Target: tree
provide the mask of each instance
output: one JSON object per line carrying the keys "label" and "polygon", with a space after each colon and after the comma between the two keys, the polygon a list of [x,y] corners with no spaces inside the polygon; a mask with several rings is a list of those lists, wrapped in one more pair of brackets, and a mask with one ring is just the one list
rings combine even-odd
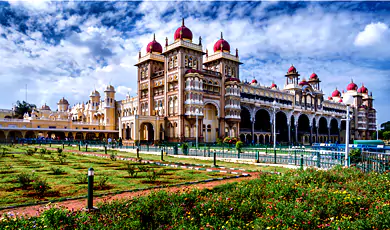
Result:
{"label": "tree", "polygon": [[19,100],[16,102],[16,106],[14,108],[14,118],[22,119],[25,113],[31,113],[33,109],[37,108],[35,104],[31,104],[26,102],[25,101],[21,102]]}
{"label": "tree", "polygon": [[387,131],[383,132],[383,139],[388,140],[390,140],[390,131]]}
{"label": "tree", "polygon": [[380,126],[383,131],[390,131],[390,121],[388,121],[386,122],[381,124]]}

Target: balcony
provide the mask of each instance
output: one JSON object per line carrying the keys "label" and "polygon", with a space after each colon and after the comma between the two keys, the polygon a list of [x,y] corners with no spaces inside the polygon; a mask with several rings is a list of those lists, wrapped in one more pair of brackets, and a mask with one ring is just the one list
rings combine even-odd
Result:
{"label": "balcony", "polygon": [[218,59],[223,58],[237,62],[240,62],[238,57],[234,56],[236,55],[227,54],[229,53],[219,52],[208,56],[207,58],[206,56],[204,63],[206,63],[211,62]]}
{"label": "balcony", "polygon": [[240,119],[242,118],[238,115],[229,115],[225,116],[225,119]]}
{"label": "balcony", "polygon": [[202,46],[200,45],[194,44],[194,43],[183,40],[179,40],[165,47],[165,51],[162,53],[165,53],[173,49],[177,48],[181,46],[198,51],[202,52],[203,54]]}
{"label": "balcony", "polygon": [[0,119],[0,122],[31,122],[29,120],[25,119],[14,119],[2,118],[4,119]]}
{"label": "balcony", "polygon": [[360,113],[359,111],[358,116],[359,117],[366,117],[365,113]]}
{"label": "balcony", "polygon": [[241,106],[239,105],[234,105],[228,104],[230,105],[225,105],[225,109],[241,109]]}
{"label": "balcony", "polygon": [[147,60],[155,60],[159,61],[164,62],[164,56],[162,55],[150,53],[147,53],[147,54],[140,58],[139,57],[138,64],[139,64]]}
{"label": "balcony", "polygon": [[199,105],[203,104],[203,101],[201,100],[187,99],[184,103],[184,104],[188,104]]}
{"label": "balcony", "polygon": [[219,77],[220,75],[221,77],[221,73],[219,72],[214,71],[210,70],[204,69],[201,71],[205,74]]}

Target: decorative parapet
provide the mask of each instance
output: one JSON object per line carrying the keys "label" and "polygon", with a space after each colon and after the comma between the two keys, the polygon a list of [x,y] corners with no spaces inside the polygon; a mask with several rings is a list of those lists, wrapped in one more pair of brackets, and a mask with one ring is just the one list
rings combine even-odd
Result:
{"label": "decorative parapet", "polygon": [[164,62],[164,56],[162,55],[151,53],[147,53],[147,54],[140,58],[139,59],[137,64],[139,64],[148,60],[154,60]]}
{"label": "decorative parapet", "polygon": [[238,62],[240,62],[239,57],[237,57],[228,53],[222,52],[217,52],[219,53],[215,53],[211,55],[205,57],[204,62],[205,63],[211,62],[218,59],[223,58],[233,61]]}
{"label": "decorative parapet", "polygon": [[194,44],[194,43],[183,40],[178,40],[173,43],[165,47],[165,51],[162,53],[164,53],[179,47],[183,47],[198,51],[203,52],[202,47],[201,45]]}

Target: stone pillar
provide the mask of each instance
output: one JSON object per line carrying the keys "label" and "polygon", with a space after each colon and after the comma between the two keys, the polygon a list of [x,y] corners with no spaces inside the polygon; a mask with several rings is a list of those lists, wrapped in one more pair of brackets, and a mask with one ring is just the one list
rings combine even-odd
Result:
{"label": "stone pillar", "polygon": [[252,140],[254,140],[254,127],[255,121],[253,118],[251,122],[252,126],[251,131]]}
{"label": "stone pillar", "polygon": [[313,126],[310,126],[310,139],[309,142],[311,146],[312,143],[313,129]]}
{"label": "stone pillar", "polygon": [[86,137],[87,133],[85,132],[81,133],[83,134],[83,140],[86,140]]}
{"label": "stone pillar", "polygon": [[288,144],[291,145],[291,124],[289,123],[287,124],[288,128]]}
{"label": "stone pillar", "polygon": [[337,141],[339,145],[341,141],[341,136],[340,138],[341,132],[341,128],[339,128],[338,131],[338,140]]}
{"label": "stone pillar", "polygon": [[330,126],[328,126],[328,136],[327,134],[328,138],[328,143],[330,140]]}
{"label": "stone pillar", "polygon": [[296,123],[295,126],[295,142],[299,143],[297,142],[299,142],[298,139],[298,123]]}
{"label": "stone pillar", "polygon": [[123,124],[121,122],[121,117],[118,118],[119,132],[119,138],[123,139],[123,129],[122,131],[123,127]]}
{"label": "stone pillar", "polygon": [[319,128],[320,127],[316,126],[316,142],[319,143],[319,138],[318,140],[319,136]]}

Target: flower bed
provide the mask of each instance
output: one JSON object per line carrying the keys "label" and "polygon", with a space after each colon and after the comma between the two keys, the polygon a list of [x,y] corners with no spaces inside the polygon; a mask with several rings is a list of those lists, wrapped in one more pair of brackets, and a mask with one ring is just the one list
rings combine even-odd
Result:
{"label": "flower bed", "polygon": [[343,229],[390,229],[390,174],[365,174],[353,168],[347,169],[337,167],[329,171],[318,171],[310,169],[304,171],[292,170],[282,175],[272,174],[262,174],[259,178],[247,182],[226,184],[210,190],[185,190],[181,193],[160,192],[128,201],[120,201],[102,204],[98,211],[90,213],[79,211],[69,211],[54,208],[44,212],[41,216],[28,219],[9,217],[4,217],[0,222],[0,229],[5,229],[6,225],[9,229],[30,228],[38,228],[59,229],[63,228],[88,229],[237,229],[238,227],[248,229]]}

